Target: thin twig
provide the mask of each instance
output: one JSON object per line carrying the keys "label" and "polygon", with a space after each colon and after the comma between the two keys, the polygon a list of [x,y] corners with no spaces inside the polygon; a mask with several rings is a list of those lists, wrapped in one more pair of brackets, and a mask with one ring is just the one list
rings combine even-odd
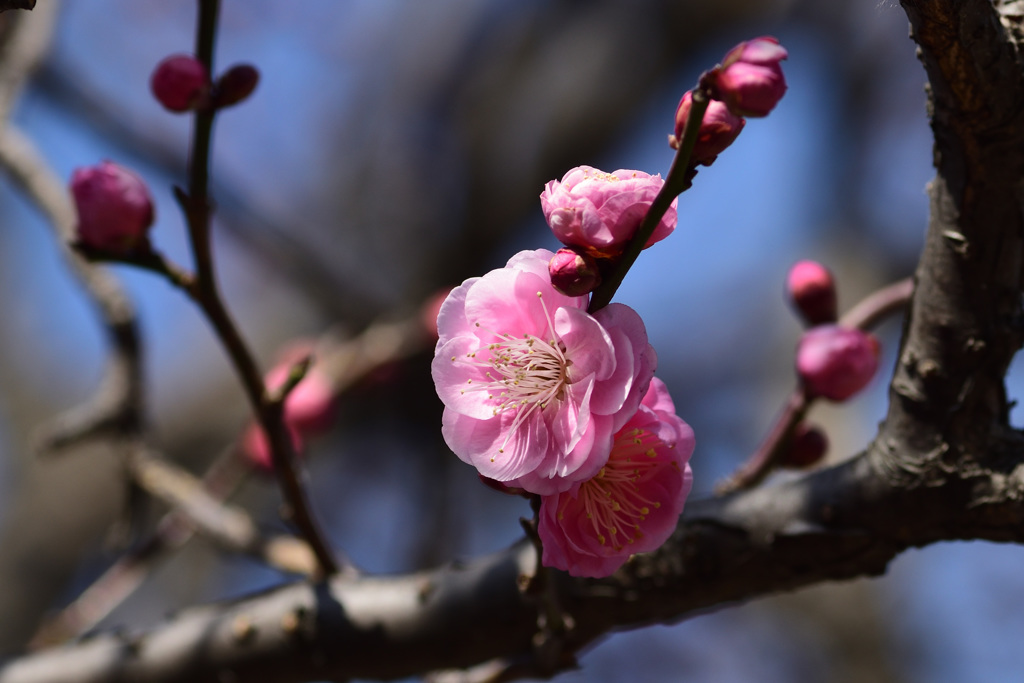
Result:
{"label": "thin twig", "polygon": [[[212,254],[211,225],[212,204],[208,192],[210,155],[215,109],[204,106],[195,112],[190,158],[188,194],[178,188],[176,195],[186,217],[195,265],[195,288],[189,291],[212,325],[233,364],[255,413],[268,438],[275,471],[285,500],[284,517],[294,524],[300,534],[309,544],[316,556],[322,573],[327,576],[338,571],[338,564],[313,515],[297,471],[298,466],[291,438],[284,424],[281,402],[271,401],[266,395],[262,378],[254,359],[226,308],[219,293]],[[213,74],[213,56],[220,0],[200,0],[196,37],[196,56]]]}
{"label": "thin twig", "polygon": [[693,172],[690,161],[704,115],[711,100],[701,89],[693,89],[692,104],[681,140],[664,184],[649,207],[637,230],[616,262],[614,267],[598,288],[594,291],[587,311],[593,313],[609,304],[615,293],[674,199],[689,187]]}

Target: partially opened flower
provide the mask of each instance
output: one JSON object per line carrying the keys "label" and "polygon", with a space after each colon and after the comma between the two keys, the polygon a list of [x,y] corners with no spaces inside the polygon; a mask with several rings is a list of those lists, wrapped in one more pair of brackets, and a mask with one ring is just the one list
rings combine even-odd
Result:
{"label": "partially opened flower", "polygon": [[780,64],[789,55],[774,37],[765,36],[738,44],[726,55],[721,66],[711,72],[715,98],[724,102],[733,113],[739,116],[763,117],[770,113],[785,93],[787,86]]}
{"label": "partially opened flower", "polygon": [[657,359],[638,314],[622,304],[612,304],[591,315],[586,312],[587,297],[571,297],[554,290],[548,274],[549,250],[519,252],[505,267],[467,281],[452,291],[442,306],[438,319],[439,337],[431,370],[437,391],[445,406],[442,431],[449,448],[484,476],[542,494],[568,488],[574,481],[594,475],[607,461],[613,435],[635,412],[654,372]]}
{"label": "partially opened flower", "polygon": [[[588,166],[580,166],[569,171],[562,179],[548,182],[541,196],[542,208],[548,223],[557,238],[565,245],[578,247],[595,257],[612,257],[619,254],[633,236],[654,199],[665,183],[659,175],[652,176],[642,171],[619,169],[610,174]],[[676,200],[674,200],[645,244],[645,248],[667,237],[675,228],[677,219]]]}
{"label": "partially opened flower", "polygon": [[[691,156],[691,164],[711,165],[720,153],[733,143],[745,125],[744,119],[731,113],[725,104],[716,100],[710,100],[698,130],[697,137]],[[669,145],[676,150],[683,139],[686,124],[692,107],[692,91],[686,91],[677,108],[675,129],[673,135],[669,136]]]}
{"label": "partially opened flower", "polygon": [[692,475],[688,462],[695,445],[692,429],[678,416],[664,383],[654,378],[640,408],[615,436],[610,456],[605,465],[593,478],[576,483],[567,491],[542,497],[537,530],[543,545],[542,561],[544,565],[564,570],[575,576],[599,577],[608,576],[624,564],[632,554],[655,550],[665,542],[675,528],[692,484]]}

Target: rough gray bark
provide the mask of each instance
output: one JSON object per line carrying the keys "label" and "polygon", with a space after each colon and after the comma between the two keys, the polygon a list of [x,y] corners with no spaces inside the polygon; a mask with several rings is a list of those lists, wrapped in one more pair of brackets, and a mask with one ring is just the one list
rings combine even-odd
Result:
{"label": "rough gray bark", "polygon": [[352,677],[386,679],[504,659],[516,674],[552,672],[572,663],[572,653],[611,630],[678,620],[714,607],[829,580],[881,574],[890,560],[904,549],[952,539],[1024,542],[1024,461],[1021,435],[1009,426],[1003,376],[1022,339],[1021,286],[1024,245],[1021,185],[1024,168],[1024,68],[1018,56],[1022,16],[1015,3],[980,0],[904,1],[928,77],[937,175],[930,187],[931,219],[890,395],[889,413],[874,441],[855,459],[789,483],[690,504],[675,536],[659,552],[637,557],[614,577],[592,582],[559,576],[553,587],[570,628],[538,627],[544,605],[520,590],[520,577],[533,570],[533,549],[525,543],[480,561],[402,577],[341,579],[320,585],[298,583],[232,603],[189,609],[140,636],[106,635],[16,659],[0,671],[0,683],[43,681],[185,681],[346,679]]}

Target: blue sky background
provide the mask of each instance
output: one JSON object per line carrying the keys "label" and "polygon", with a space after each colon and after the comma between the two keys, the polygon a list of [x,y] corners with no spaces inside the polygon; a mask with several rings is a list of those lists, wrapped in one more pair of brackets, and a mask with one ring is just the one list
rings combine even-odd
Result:
{"label": "blue sky background", "polygon": [[[740,139],[679,200],[679,228],[668,240],[645,252],[616,298],[641,312],[661,360],[660,373],[675,391],[696,380],[702,395],[678,409],[697,431],[696,490],[705,493],[754,447],[790,388],[792,349],[800,330],[781,297],[786,268],[801,258],[817,258],[836,269],[843,306],[890,279],[879,253],[912,262],[921,244],[927,213],[924,185],[932,175],[929,131],[924,112],[923,78],[899,8],[879,6],[862,14],[871,40],[902,41],[902,59],[885,76],[897,117],[875,120],[860,204],[863,230],[833,230],[835,147],[842,144],[835,66],[827,37],[787,23],[724,31],[651,100],[602,158],[578,160],[610,170],[621,167],[665,173],[671,160],[665,139],[679,95],[736,41],[773,31],[791,52],[785,67],[791,90],[771,117],[750,121]],[[334,162],[323,144],[323,130],[352,118],[360,83],[388,79],[387,42],[410,38],[395,27],[406,5],[396,0],[312,0],[293,13],[268,0],[244,3],[225,1],[218,64],[250,61],[264,76],[253,100],[225,114],[216,131],[215,173],[230,179],[262,213],[296,217]],[[873,582],[873,607],[892,636],[891,667],[903,681],[1018,681],[1023,667],[1013,656],[1024,633],[1024,617],[1014,608],[1024,596],[1023,547],[957,542],[906,553],[894,562],[887,577]],[[807,617],[760,604],[614,637],[584,657],[582,671],[564,676],[567,681],[636,681],[638,660],[648,668],[639,679],[730,682],[814,680],[829,659]],[[65,408],[87,397],[100,376],[105,346],[91,311],[72,283],[41,220],[7,185],[0,185],[0,286],[19,292],[20,306],[8,303],[1,335],[11,352],[27,357],[20,380],[37,400]],[[189,121],[164,113],[148,95],[151,67],[166,54],[190,50],[194,3],[97,1],[65,3],[52,61],[95,91],[123,116],[173,145],[186,145]],[[176,292],[148,275],[117,269],[139,307],[148,353],[148,379],[156,417],[197,392],[197,378],[223,371],[223,359],[202,322]],[[366,516],[355,519],[326,506],[323,513],[334,539],[367,570],[403,570],[402,540],[419,502],[394,483],[410,476],[408,469],[383,463],[371,474],[375,485],[345,488],[350,462],[327,458],[313,462],[314,496],[323,501],[343,491]],[[141,159],[127,156],[70,112],[30,89],[17,110],[16,122],[31,136],[60,175],[108,157],[137,169],[149,182],[159,207],[154,240],[171,257],[187,260],[182,224],[169,192],[174,179]],[[273,320],[286,336],[307,332],[314,317],[274,276],[258,271],[229,238],[218,242],[225,288],[246,329],[259,335],[268,301],[288,308]],[[464,511],[486,505],[489,515],[466,522],[459,551],[464,557],[497,550],[518,538],[523,505],[478,487],[459,503]],[[885,412],[886,376],[853,402],[817,413],[830,430],[835,458],[860,450]],[[205,591],[205,597],[243,593],[276,580],[274,575],[234,561]],[[396,431],[387,435],[338,434],[328,447],[352,452],[410,448],[417,437]],[[510,9],[509,2],[438,2],[438,21]],[[555,247],[538,208],[510,248]],[[882,328],[886,372],[893,365],[899,325]],[[1015,364],[1008,383],[1011,397],[1022,394],[1023,369]],[[160,617],[140,607],[131,615],[146,624]],[[451,476],[468,483],[475,475],[465,467]],[[417,38],[429,46],[429,25]]]}

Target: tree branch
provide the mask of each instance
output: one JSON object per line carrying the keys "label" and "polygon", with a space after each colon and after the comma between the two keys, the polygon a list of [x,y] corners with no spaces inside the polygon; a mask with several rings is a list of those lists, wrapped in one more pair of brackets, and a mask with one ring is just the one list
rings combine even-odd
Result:
{"label": "tree branch", "polygon": [[[883,427],[866,452],[845,463],[784,484],[691,503],[673,538],[657,552],[638,556],[608,580],[575,580],[556,573],[558,598],[576,627],[563,635],[563,647],[571,653],[611,630],[675,620],[719,606],[822,581],[876,575],[902,550],[945,540],[972,538],[1024,543],[1024,436],[1009,427],[1003,376],[1022,339],[1020,296],[1024,267],[1024,221],[1019,181],[1024,164],[1024,85],[1014,43],[1019,20],[998,15],[1003,6],[984,0],[904,0],[929,81],[937,176],[930,186],[931,217]],[[268,682],[357,678],[392,679],[438,669],[465,667],[495,659],[529,661],[544,644],[536,641],[538,608],[518,587],[535,562],[533,547],[525,541],[507,551],[472,563],[399,577],[291,584],[256,597],[189,610],[136,638],[107,634],[69,647],[25,657],[0,670],[0,683],[64,680],[205,681],[261,679]]]}

